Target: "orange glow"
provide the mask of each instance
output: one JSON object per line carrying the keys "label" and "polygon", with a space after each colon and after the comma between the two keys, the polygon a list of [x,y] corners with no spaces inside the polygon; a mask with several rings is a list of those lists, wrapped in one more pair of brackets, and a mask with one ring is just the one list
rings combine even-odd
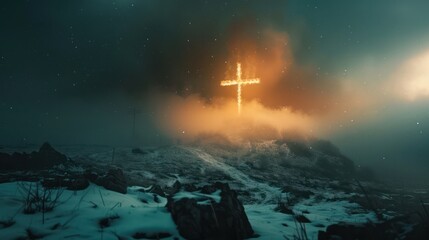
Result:
{"label": "orange glow", "polygon": [[[259,40],[245,34],[241,35],[234,35],[235,30],[229,42],[229,54],[228,59],[222,69],[227,69],[225,72],[225,79],[236,79],[236,66],[230,63],[241,62],[242,79],[250,79],[256,76],[263,81],[263,87],[252,87],[246,88],[245,94],[241,96],[242,101],[246,100],[255,99],[261,102],[265,106],[269,108],[278,108],[287,107],[293,110],[312,114],[316,112],[323,114],[334,109],[335,95],[340,87],[337,82],[324,77],[312,66],[301,66],[296,63],[293,57],[289,38],[286,33],[274,31],[270,29],[265,29],[259,36]],[[213,89],[214,95],[222,97],[237,97],[237,92],[229,90],[220,87],[217,89]],[[316,79],[317,74],[320,74],[320,78]]]}
{"label": "orange glow", "polygon": [[236,75],[236,79],[232,80],[225,80],[221,81],[221,86],[228,86],[237,85],[237,104],[238,114],[241,114],[241,107],[242,103],[241,96],[241,89],[242,85],[257,84],[261,83],[259,78],[249,79],[242,79],[241,76],[242,76],[241,63],[237,63]]}
{"label": "orange glow", "polygon": [[429,98],[429,52],[427,49],[426,51],[405,61],[402,66],[396,74],[396,91],[404,98],[409,101],[413,101],[426,98]]}
{"label": "orange glow", "polygon": [[[246,36],[233,36],[230,42],[230,55],[224,65],[219,66],[218,71],[225,69],[225,79],[218,84],[214,83],[208,94],[183,96],[164,93],[154,94],[151,106],[155,107],[153,111],[160,128],[171,138],[191,141],[205,134],[213,134],[226,136],[231,140],[270,140],[275,139],[291,132],[300,136],[316,136],[321,137],[345,126],[351,126],[370,116],[362,114],[362,109],[368,108],[372,104],[366,97],[367,91],[345,81],[338,81],[337,77],[327,75],[323,71],[312,66],[303,66],[295,63],[286,33],[265,30],[258,41]],[[242,86],[261,83],[263,80],[263,87],[247,87],[245,96],[242,95]],[[237,85],[237,90],[223,87]]]}
{"label": "orange glow", "polygon": [[158,106],[154,112],[157,117],[157,122],[160,128],[164,130],[171,138],[187,141],[192,141],[201,135],[208,134],[213,134],[225,136],[229,139],[234,141],[247,140],[269,140],[278,138],[284,133],[291,132],[307,136],[317,133],[317,123],[308,115],[292,111],[293,110],[287,108],[271,109],[266,108],[260,103],[256,101],[247,101],[242,103],[245,110],[239,116],[237,113],[237,102],[231,99],[214,99],[209,103],[195,94],[185,98],[166,94],[156,96],[153,100],[154,104]]}

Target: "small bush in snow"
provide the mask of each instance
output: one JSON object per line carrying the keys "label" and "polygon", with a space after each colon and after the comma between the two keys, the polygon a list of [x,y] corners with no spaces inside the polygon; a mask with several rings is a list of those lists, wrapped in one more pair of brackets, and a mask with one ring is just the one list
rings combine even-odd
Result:
{"label": "small bush in snow", "polygon": [[52,211],[59,203],[59,200],[64,191],[65,190],[61,188],[57,189],[52,189],[43,187],[39,182],[31,183],[25,183],[23,182],[18,184],[18,189],[22,196],[23,210],[24,214],[33,214],[38,212],[42,212],[42,220],[44,224],[44,213]]}

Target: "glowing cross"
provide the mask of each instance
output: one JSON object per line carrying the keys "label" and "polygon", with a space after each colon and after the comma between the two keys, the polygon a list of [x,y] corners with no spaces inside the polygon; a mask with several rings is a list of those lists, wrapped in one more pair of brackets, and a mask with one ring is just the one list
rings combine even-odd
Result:
{"label": "glowing cross", "polygon": [[237,85],[237,98],[238,112],[240,115],[241,111],[241,89],[242,85],[254,84],[258,84],[260,83],[260,79],[259,78],[249,79],[241,79],[242,72],[241,71],[241,63],[237,63],[237,70],[236,75],[237,79],[229,80],[225,80],[221,81],[221,86],[228,86]]}

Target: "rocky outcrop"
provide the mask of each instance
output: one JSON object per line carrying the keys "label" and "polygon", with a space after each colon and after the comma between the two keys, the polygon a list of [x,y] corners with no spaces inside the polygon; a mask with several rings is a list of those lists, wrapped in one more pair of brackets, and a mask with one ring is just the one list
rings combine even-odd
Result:
{"label": "rocky outcrop", "polygon": [[72,179],[69,183],[67,187],[67,190],[71,190],[75,191],[82,190],[86,189],[89,185],[89,181],[85,178],[81,177],[81,178]]}
{"label": "rocky outcrop", "polygon": [[429,233],[426,226],[421,222],[413,220],[407,216],[399,216],[380,223],[353,224],[355,223],[339,223],[328,226],[326,231],[319,231],[318,236],[318,240],[324,240],[339,239],[343,240],[366,239],[384,239],[388,240],[393,239],[428,239]]}
{"label": "rocky outcrop", "polygon": [[118,168],[114,169],[110,169],[106,175],[101,177],[96,178],[94,181],[95,184],[102,186],[107,189],[113,191],[125,194],[127,193],[127,183],[124,175],[122,170]]}
{"label": "rocky outcrop", "polygon": [[86,189],[89,185],[90,181],[109,190],[125,194],[127,191],[127,184],[126,179],[122,170],[118,168],[114,169],[110,169],[105,175],[100,175],[94,171],[89,170],[91,169],[86,170],[83,174],[73,175],[68,174],[60,176],[52,176],[43,178],[42,185],[47,188],[65,188],[68,190],[74,190],[74,191]]}
{"label": "rocky outcrop", "polygon": [[169,195],[173,195],[180,191],[182,188],[183,187],[181,182],[177,180],[172,184],[174,185],[168,186],[165,188],[165,193],[167,193]]}
{"label": "rocky outcrop", "polygon": [[43,166],[49,167],[55,165],[61,164],[66,162],[67,161],[67,157],[54,149],[50,144],[46,142],[40,148],[38,152],[34,152],[31,154],[34,161]]}
{"label": "rocky outcrop", "polygon": [[243,239],[251,237],[254,233],[243,207],[242,203],[238,200],[236,192],[230,189],[228,184],[220,183],[215,184],[202,188],[201,193],[209,194],[219,190],[221,198],[219,203],[211,199],[209,204],[200,204],[196,199],[184,198],[177,200],[170,196],[166,207],[171,214],[173,219],[177,226],[179,232],[184,238],[192,240],[195,239]]}
{"label": "rocky outcrop", "polygon": [[49,143],[45,143],[40,147],[39,151],[35,151],[29,154],[25,153],[18,153],[16,152],[12,154],[0,153],[0,170],[38,170],[47,169],[56,165],[63,164],[67,162],[67,157],[54,149]]}
{"label": "rocky outcrop", "polygon": [[156,184],[155,184],[153,185],[152,185],[148,192],[151,193],[156,194],[163,197],[167,197],[166,196],[162,188],[160,188],[162,187]]}
{"label": "rocky outcrop", "polygon": [[352,224],[341,223],[337,224],[334,224],[327,227],[326,231],[319,231],[318,235],[318,239],[320,240],[339,239],[372,239],[372,231],[374,231],[374,226],[370,225],[356,224]]}

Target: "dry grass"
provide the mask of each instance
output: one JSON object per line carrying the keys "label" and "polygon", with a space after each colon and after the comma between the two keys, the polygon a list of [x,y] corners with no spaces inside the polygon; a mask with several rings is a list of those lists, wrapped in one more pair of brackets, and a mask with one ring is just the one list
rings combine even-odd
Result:
{"label": "dry grass", "polygon": [[48,188],[43,187],[39,182],[28,182],[30,183],[22,182],[18,182],[18,190],[22,196],[23,210],[23,214],[34,214],[38,212],[42,212],[42,222],[44,225],[45,219],[45,213],[51,211],[60,204],[59,200],[64,192],[63,188],[54,189]]}

